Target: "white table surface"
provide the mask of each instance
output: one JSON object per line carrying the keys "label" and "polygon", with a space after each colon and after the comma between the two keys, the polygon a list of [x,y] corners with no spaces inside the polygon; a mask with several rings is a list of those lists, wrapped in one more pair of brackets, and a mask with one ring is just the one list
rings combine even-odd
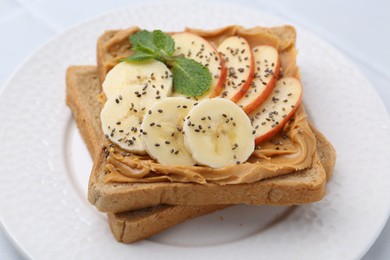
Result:
{"label": "white table surface", "polygon": [[[299,0],[292,1],[284,0],[271,1],[263,0],[252,1],[248,0],[227,0],[223,1],[213,1],[222,4],[227,2],[238,3],[249,8],[261,10],[283,18],[293,24],[301,26],[318,35],[333,45],[348,56],[361,70],[371,82],[381,97],[386,107],[390,112],[390,25],[390,1],[386,0],[371,1],[363,0],[349,0],[341,1],[333,0],[321,1]],[[78,0],[56,1],[42,0],[0,0],[0,73],[0,88],[25,58],[32,54],[38,47],[67,28],[89,18],[106,12],[110,10],[128,6],[139,1],[135,0]],[[390,259],[390,220],[363,259]],[[0,229],[0,259],[23,259],[21,255],[8,239],[6,233]]]}

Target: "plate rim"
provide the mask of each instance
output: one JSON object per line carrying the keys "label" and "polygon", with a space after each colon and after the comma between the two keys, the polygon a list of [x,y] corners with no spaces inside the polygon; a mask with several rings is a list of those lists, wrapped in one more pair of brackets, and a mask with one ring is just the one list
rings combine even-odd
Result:
{"label": "plate rim", "polygon": [[[0,89],[0,101],[4,96],[7,91],[11,91],[12,86],[11,81],[16,78],[20,70],[24,67],[43,49],[50,45],[56,40],[78,28],[97,19],[114,15],[119,12],[129,11],[132,7],[118,8],[108,11],[102,14],[95,15],[86,19],[80,21],[57,34],[51,37],[28,55],[16,68],[9,76]],[[322,39],[314,33],[301,26],[295,25],[300,31],[304,31],[311,36],[315,37],[322,42],[329,46],[339,55],[358,71],[366,78],[366,77],[357,67],[355,63],[350,60],[347,56],[331,43]],[[0,222],[2,229],[13,245],[15,245],[19,253],[30,258],[30,255],[23,248],[8,229],[6,224],[3,219],[3,215],[0,213]],[[390,205],[389,203],[385,221],[381,224],[377,234],[370,242],[366,249],[361,252],[360,257],[364,256],[374,243],[386,224],[390,214]],[[230,6],[238,7],[241,11],[245,10],[254,13],[266,14],[279,20],[289,20],[285,17],[280,17],[275,14],[265,12],[257,9],[255,10],[251,10],[246,6],[244,7],[240,5],[229,3]],[[175,3],[180,3],[183,5],[198,3],[195,1],[191,1],[184,3],[179,1],[167,2],[163,2],[151,1],[153,2],[141,3],[136,3],[137,6],[167,5],[171,5]],[[370,87],[375,93],[375,95],[382,101],[378,104],[387,113],[387,109],[374,86],[369,82]],[[219,6],[214,2],[206,4],[210,5]],[[206,3],[206,1],[199,1],[202,3]]]}

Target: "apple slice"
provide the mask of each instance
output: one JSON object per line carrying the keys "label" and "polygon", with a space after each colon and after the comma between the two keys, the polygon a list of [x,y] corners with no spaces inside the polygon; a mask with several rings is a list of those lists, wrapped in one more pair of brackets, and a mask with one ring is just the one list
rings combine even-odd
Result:
{"label": "apple slice", "polygon": [[225,82],[224,87],[220,95],[222,98],[226,98],[231,100],[236,103],[246,92],[250,86],[254,75],[254,61],[253,54],[250,47],[249,43],[243,38],[239,36],[232,36],[225,39],[218,47],[218,51],[221,55],[225,63],[225,66],[227,70],[227,77]]}
{"label": "apple slice", "polygon": [[255,143],[257,144],[271,137],[281,129],[289,120],[291,118],[301,102],[303,89],[299,80],[292,77],[286,77],[278,80],[273,90],[266,100],[254,111],[249,116],[250,119],[255,130]]}
{"label": "apple slice", "polygon": [[226,69],[223,61],[221,57],[215,48],[207,41],[203,38],[197,35],[190,33],[184,32],[182,33],[177,33],[172,35],[172,37],[175,42],[175,46],[176,50],[174,55],[178,55],[183,54],[186,58],[190,58],[200,63],[208,68],[212,76],[212,80],[209,91],[200,97],[197,97],[198,100],[204,97],[210,98],[218,96],[221,92],[223,88],[224,83],[226,79]]}
{"label": "apple slice", "polygon": [[270,46],[263,46],[258,46],[253,49],[254,58],[255,64],[255,74],[252,82],[250,87],[241,99],[236,103],[248,114],[249,114],[261,105],[271,92],[275,85],[278,76],[280,64],[279,56],[278,51],[274,48]]}

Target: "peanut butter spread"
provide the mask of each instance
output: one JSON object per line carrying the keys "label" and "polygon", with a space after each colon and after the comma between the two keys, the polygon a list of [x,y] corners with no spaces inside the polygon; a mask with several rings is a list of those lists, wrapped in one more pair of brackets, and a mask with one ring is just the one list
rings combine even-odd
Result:
{"label": "peanut butter spread", "polygon": [[[252,183],[267,178],[290,173],[311,167],[313,157],[316,151],[316,140],[308,125],[307,117],[302,103],[295,113],[294,117],[287,123],[281,132],[257,146],[255,150],[247,162],[217,169],[201,166],[163,165],[158,163],[147,155],[137,155],[128,153],[107,142],[105,147],[107,159],[105,167],[107,173],[104,178],[104,182],[139,183],[164,182],[180,182],[226,184]],[[186,31],[200,35],[217,47],[225,38],[234,35],[239,35],[245,38],[252,48],[258,45],[269,45],[275,47],[279,52],[281,63],[281,75],[286,76],[293,76],[299,78],[299,71],[296,65],[295,32],[292,27],[282,27],[266,28],[258,27],[250,29],[244,29],[238,26],[231,26],[213,31],[206,31],[191,29],[186,29]],[[128,47],[122,49],[123,45],[129,46],[128,36],[140,29],[132,28],[125,31],[121,31],[113,36],[105,45],[106,56],[103,65],[107,72],[117,63],[116,61],[131,54]]]}

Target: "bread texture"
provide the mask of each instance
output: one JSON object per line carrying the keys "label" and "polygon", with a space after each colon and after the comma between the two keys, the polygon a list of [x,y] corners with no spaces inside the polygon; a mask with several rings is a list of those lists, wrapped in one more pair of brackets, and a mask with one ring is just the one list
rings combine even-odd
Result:
{"label": "bread texture", "polygon": [[108,214],[109,225],[114,236],[119,242],[127,243],[131,243],[150,237],[163,231],[175,225],[190,219],[210,213],[227,207],[227,205],[190,206],[174,206],[160,205],[155,207],[151,208],[125,212],[124,213]]}
{"label": "bread texture", "polygon": [[316,137],[316,141],[317,153],[321,162],[322,166],[325,170],[326,176],[327,181],[331,180],[332,176],[333,176],[334,168],[336,160],[336,152],[330,141],[316,128],[312,125],[310,125],[311,129]]}
{"label": "bread texture", "polygon": [[66,104],[69,106],[73,113],[75,121],[82,136],[92,157],[96,156],[101,150],[102,139],[104,135],[101,129],[100,112],[103,106],[97,100],[97,96],[100,92],[100,83],[98,79],[96,66],[72,66],[67,69],[66,76]]}
{"label": "bread texture", "polygon": [[[179,206],[157,205],[159,206],[113,214],[108,214],[108,218],[111,229],[114,236],[119,242],[130,243],[152,236],[186,220],[212,212],[226,207],[229,205],[189,206]],[[67,95],[66,100],[68,105],[71,109],[75,120],[82,136],[90,152],[92,158],[100,152],[101,148],[101,140],[100,138],[103,134],[100,125],[100,117],[99,117],[101,106],[95,97],[100,91],[99,81],[97,77],[97,69],[93,66],[72,66],[67,71]],[[317,139],[317,148],[320,159],[328,176],[332,175],[335,159],[335,153],[333,147],[329,142],[319,131],[312,127]]]}

